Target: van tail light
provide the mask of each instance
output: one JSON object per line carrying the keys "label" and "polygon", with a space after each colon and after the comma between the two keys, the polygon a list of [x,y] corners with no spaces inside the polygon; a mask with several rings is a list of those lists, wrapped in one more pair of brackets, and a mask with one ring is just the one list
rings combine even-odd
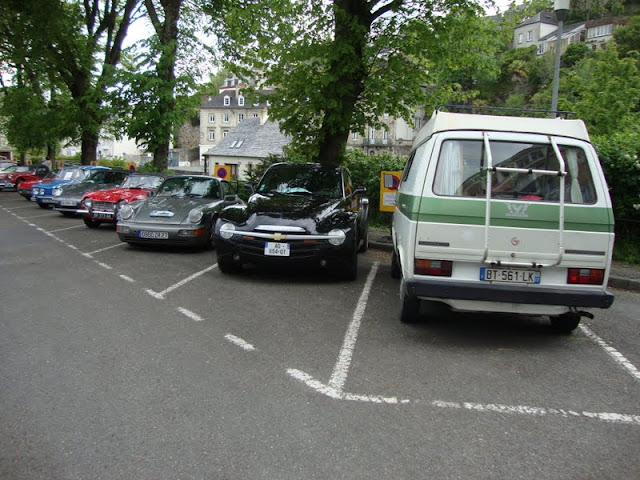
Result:
{"label": "van tail light", "polygon": [[421,259],[414,259],[414,272],[419,275],[442,276],[450,277],[452,273],[452,261],[433,260]]}
{"label": "van tail light", "polygon": [[569,268],[567,276],[567,284],[581,284],[598,285],[602,285],[604,281],[604,269],[591,269]]}

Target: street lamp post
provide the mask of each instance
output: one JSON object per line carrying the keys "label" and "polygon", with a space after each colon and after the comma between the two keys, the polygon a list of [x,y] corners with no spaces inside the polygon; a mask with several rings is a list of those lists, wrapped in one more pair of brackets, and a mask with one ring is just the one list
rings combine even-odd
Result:
{"label": "street lamp post", "polygon": [[553,84],[551,112],[551,118],[556,118],[558,95],[559,76],[562,40],[564,19],[566,21],[569,11],[570,0],[554,0],[554,10],[558,21],[557,38]]}

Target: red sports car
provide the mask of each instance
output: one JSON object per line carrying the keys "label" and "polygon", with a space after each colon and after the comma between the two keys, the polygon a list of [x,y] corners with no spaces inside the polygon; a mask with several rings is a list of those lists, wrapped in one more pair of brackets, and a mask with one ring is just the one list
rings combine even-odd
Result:
{"label": "red sports car", "polygon": [[84,223],[90,228],[96,228],[102,223],[116,223],[118,212],[123,205],[139,200],[145,199],[154,195],[159,185],[169,175],[162,173],[132,173],[125,180],[120,187],[115,189],[94,191],[85,194],[80,204],[83,209],[82,212]]}
{"label": "red sports car", "polygon": [[37,184],[50,182],[54,180],[57,174],[55,171],[51,171],[43,178],[38,178],[33,180],[23,181],[16,186],[17,192],[27,200],[30,201],[31,199],[32,187]]}
{"label": "red sports car", "polygon": [[51,169],[44,165],[25,165],[23,166],[17,165],[15,166],[11,166],[6,168],[0,172],[0,190],[8,188],[16,188],[21,183],[25,181],[38,180],[47,175]]}

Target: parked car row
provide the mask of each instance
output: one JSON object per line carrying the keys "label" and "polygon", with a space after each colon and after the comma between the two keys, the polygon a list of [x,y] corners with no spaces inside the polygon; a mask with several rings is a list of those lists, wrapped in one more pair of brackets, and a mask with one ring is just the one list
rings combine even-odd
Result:
{"label": "parked car row", "polygon": [[169,175],[162,173],[138,173],[93,166],[67,166],[52,174],[12,185],[21,195],[44,209],[52,208],[67,217],[80,216],[88,228],[96,229],[103,224],[115,224],[119,239],[131,245],[168,245],[207,248],[215,248],[219,268],[224,273],[238,273],[248,264],[303,264],[329,269],[339,277],[352,280],[357,276],[357,254],[368,248],[368,199],[363,196],[365,188],[354,188],[349,172],[344,167],[322,167],[317,164],[294,164],[280,163],[271,166],[257,185],[247,184],[253,193],[244,203],[226,180],[204,175]]}

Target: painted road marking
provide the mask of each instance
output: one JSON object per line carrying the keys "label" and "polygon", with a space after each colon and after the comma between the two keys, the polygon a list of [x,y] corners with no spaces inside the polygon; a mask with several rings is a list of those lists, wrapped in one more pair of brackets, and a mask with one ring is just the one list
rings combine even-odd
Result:
{"label": "painted road marking", "polygon": [[146,292],[158,299],[163,299],[166,294],[180,287],[217,267],[217,264],[213,264],[205,269],[198,272],[194,274],[171,286],[160,292],[156,292],[147,288]]}
{"label": "painted road marking", "polygon": [[580,323],[579,327],[584,333],[588,337],[594,341],[600,346],[620,365],[637,380],[640,380],[640,371],[618,351],[609,345],[586,326]]}
{"label": "painted road marking", "polygon": [[256,350],[254,346],[240,338],[236,336],[231,334],[228,334],[224,337],[231,342],[247,351],[252,351]]}
{"label": "painted road marking", "polygon": [[197,322],[203,321],[203,318],[198,315],[190,310],[187,309],[182,307],[178,307],[177,310],[184,315],[195,321],[199,321]]}
{"label": "painted road marking", "polygon": [[375,262],[370,271],[357,304],[350,324],[345,335],[339,355],[331,377],[328,383],[329,386],[339,392],[343,390],[349,370],[352,359],[354,349],[362,319],[366,307],[372,284],[375,278],[379,266],[379,262]]}
{"label": "painted road marking", "polygon": [[118,247],[125,245],[127,244],[125,242],[121,242],[121,243],[107,247],[93,251],[88,253],[88,255],[92,255],[98,253]]}
{"label": "painted road marking", "polygon": [[49,233],[53,233],[62,231],[80,228],[85,228],[87,227],[83,224],[81,225],[79,225],[68,227],[52,230],[49,231]]}
{"label": "painted road marking", "polygon": [[120,274],[119,277],[129,282],[133,283],[136,281],[132,278],[127,276],[128,275]]}

